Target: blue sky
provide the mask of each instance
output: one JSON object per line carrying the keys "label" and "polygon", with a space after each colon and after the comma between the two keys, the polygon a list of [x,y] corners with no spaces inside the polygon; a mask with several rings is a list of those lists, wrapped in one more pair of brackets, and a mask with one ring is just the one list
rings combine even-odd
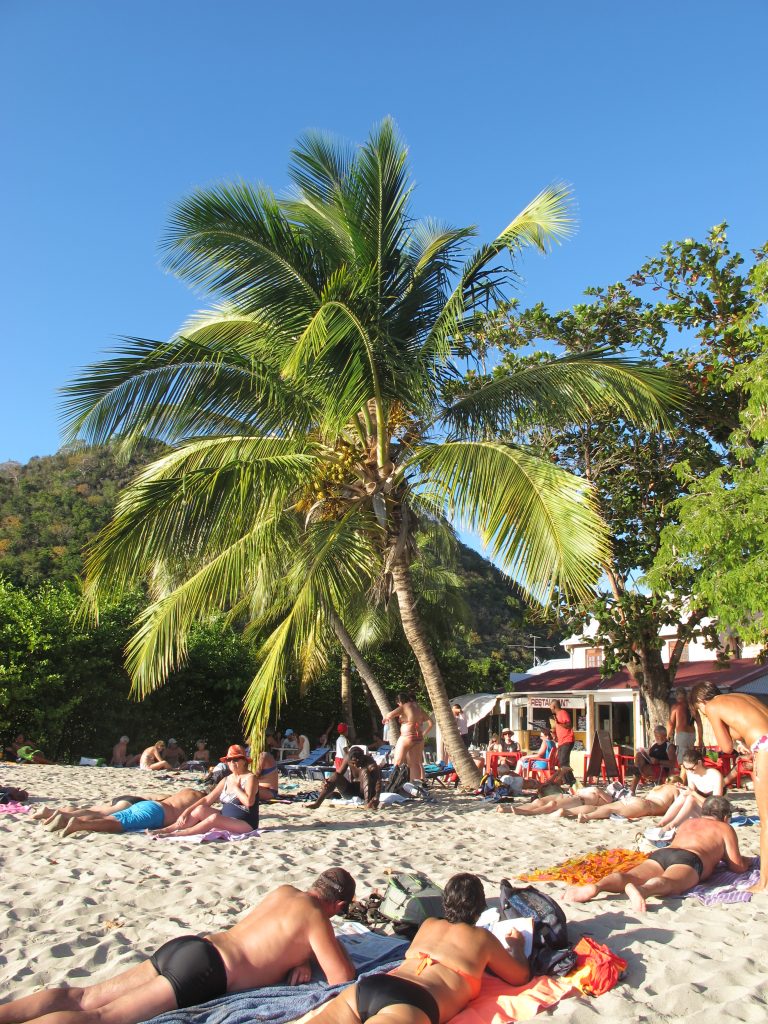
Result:
{"label": "blue sky", "polygon": [[584,286],[622,279],[670,238],[701,235],[714,223],[728,219],[734,245],[747,249],[768,239],[767,156],[764,69],[768,19],[766,0],[626,3],[612,0],[474,5],[443,0],[269,4],[250,0],[4,0],[0,6],[0,104],[4,150],[0,173],[3,238],[0,267],[4,320],[0,412],[0,460],[52,453],[59,446],[57,388],[124,334],[166,338],[203,300],[160,269],[158,249],[170,206],[194,186],[241,176],[283,190],[289,148],[303,129],[320,127],[358,141],[381,116],[392,114],[409,144],[417,184],[416,211],[458,224],[477,223],[482,236],[494,235],[542,186],[557,179],[572,183],[578,203],[579,235],[545,259],[530,255],[523,265],[523,300],[563,307],[578,301]]}

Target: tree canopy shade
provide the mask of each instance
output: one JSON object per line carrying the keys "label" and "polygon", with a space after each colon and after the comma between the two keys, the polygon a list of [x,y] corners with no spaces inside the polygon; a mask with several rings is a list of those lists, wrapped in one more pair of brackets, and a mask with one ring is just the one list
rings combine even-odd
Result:
{"label": "tree canopy shade", "polygon": [[428,525],[452,521],[474,528],[521,587],[542,601],[557,587],[580,594],[591,589],[606,558],[609,542],[589,485],[517,444],[488,440],[489,428],[501,421],[580,417],[598,400],[615,414],[656,423],[676,391],[665,372],[601,353],[585,353],[525,369],[468,394],[456,393],[453,356],[476,326],[480,311],[504,297],[512,262],[527,245],[543,250],[572,230],[566,188],[546,188],[493,240],[470,252],[471,229],[412,219],[406,149],[388,119],[357,149],[313,133],[300,140],[291,161],[292,195],[278,199],[268,188],[240,183],[199,190],[177,205],[165,243],[168,267],[192,285],[215,293],[221,304],[196,316],[168,343],[129,338],[114,356],[89,368],[65,390],[69,434],[97,445],[119,437],[127,452],[143,438],[160,439],[171,447],[124,492],[112,521],[94,544],[87,560],[88,592],[94,599],[145,579],[156,599],[139,621],[127,667],[141,693],[155,688],[183,655],[190,624],[216,607],[249,617],[273,616],[274,625],[244,707],[249,728],[258,734],[291,666],[317,643],[332,616],[339,616],[361,594],[397,597],[404,633],[418,660],[438,723],[465,783],[476,773],[459,738],[442,677],[417,608],[411,577],[415,535]]}

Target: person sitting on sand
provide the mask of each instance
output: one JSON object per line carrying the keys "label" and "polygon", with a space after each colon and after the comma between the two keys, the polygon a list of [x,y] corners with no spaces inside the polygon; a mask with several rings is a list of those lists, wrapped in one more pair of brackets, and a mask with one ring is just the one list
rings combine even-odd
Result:
{"label": "person sitting on sand", "polygon": [[523,805],[501,805],[496,809],[502,813],[513,813],[517,815],[532,816],[551,814],[557,817],[562,817],[564,811],[578,812],[611,803],[614,797],[605,790],[595,786],[581,788],[575,795],[557,794],[545,796]]}
{"label": "person sitting on sand", "polygon": [[113,807],[104,814],[94,813],[90,808],[83,813],[77,812],[58,811],[46,824],[50,831],[62,830],[62,836],[67,836],[80,832],[100,832],[114,834],[129,833],[161,828],[171,824],[200,797],[199,791],[190,789],[183,789],[162,799],[136,799],[132,797],[123,797],[119,802],[125,806],[118,811]]}
{"label": "person sitting on sand", "polygon": [[760,880],[751,891],[756,893],[768,890],[768,707],[755,697],[744,693],[721,694],[712,683],[703,683],[694,687],[690,695],[691,706],[704,714],[712,726],[718,746],[724,754],[733,753],[735,739],[740,740],[750,748],[753,756],[753,780],[758,814],[761,822],[760,841]]}
{"label": "person sitting on sand", "polygon": [[[346,758],[335,772],[325,781],[316,800],[307,806],[311,809],[317,809],[329,795],[336,790],[343,798],[360,797],[368,809],[378,809],[381,790],[381,769],[373,756],[364,752],[360,747],[353,746],[349,750]],[[347,777],[347,771],[352,780],[350,782]]]}
{"label": "person sitting on sand", "polygon": [[87,987],[52,988],[0,1005],[0,1024],[20,1024],[45,1018],[48,1024],[93,1024],[94,1020],[112,1024],[139,1024],[167,1011],[195,1006],[229,993],[281,984],[298,985],[310,981],[313,961],[319,964],[330,986],[352,981],[355,969],[333,930],[329,919],[346,911],[355,893],[355,881],[342,867],[323,871],[306,893],[290,885],[281,885],[229,930],[203,936],[185,935],[166,942],[147,960],[102,983]]}
{"label": "person sitting on sand", "polygon": [[701,817],[689,819],[681,824],[669,847],[654,851],[646,860],[625,872],[615,872],[595,883],[570,886],[566,889],[565,899],[572,902],[588,902],[602,892],[627,894],[634,911],[641,912],[646,909],[646,899],[651,896],[661,898],[678,895],[710,877],[719,862],[724,860],[729,870],[740,873],[749,870],[752,862],[740,853],[736,833],[728,822],[732,811],[729,801],[723,797],[708,797],[703,804]]}
{"label": "person sitting on sand", "polygon": [[125,767],[128,761],[129,757],[127,746],[130,738],[124,734],[114,746],[110,762],[110,765],[116,767]]}
{"label": "person sitting on sand", "polygon": [[666,728],[659,725],[654,728],[654,743],[649,749],[639,748],[635,754],[634,771],[630,783],[630,791],[634,794],[642,778],[651,778],[660,781],[662,776],[668,773],[672,765]]}
{"label": "person sitting on sand", "polygon": [[178,770],[188,759],[185,751],[180,746],[175,738],[169,738],[167,746],[165,750],[165,758],[172,770]]}
{"label": "person sitting on sand", "polygon": [[264,750],[257,757],[254,774],[258,782],[258,792],[259,800],[267,802],[279,798],[279,773],[275,759],[268,750]]}
{"label": "person sitting on sand", "polygon": [[[250,771],[248,755],[241,745],[230,745],[226,756],[221,759],[232,772],[219,782],[211,791],[189,807],[170,825],[158,829],[157,834],[181,836],[201,835],[213,829],[219,829],[241,834],[257,830],[259,821],[259,788],[256,776]],[[217,801],[222,805],[220,813],[211,809]]]}
{"label": "person sitting on sand", "polygon": [[158,740],[153,745],[146,748],[142,753],[140,759],[140,769],[145,770],[169,770],[171,766],[164,756],[165,748],[165,742],[162,740]]}
{"label": "person sitting on sand", "polygon": [[14,760],[22,763],[50,765],[54,763],[47,759],[42,751],[36,748],[33,742],[26,739],[23,734],[19,734],[15,738],[13,742],[7,750],[11,760]]}
{"label": "person sitting on sand", "polygon": [[210,753],[207,747],[207,740],[199,738],[196,742],[196,747],[189,759],[181,765],[182,769],[197,770],[207,769],[210,761]]}
{"label": "person sitting on sand", "polygon": [[687,818],[700,816],[703,804],[708,796],[722,796],[724,789],[724,778],[716,767],[705,768],[699,755],[693,750],[689,750],[682,759],[682,765],[685,770],[688,788],[680,791],[664,817],[659,823],[658,829],[659,833],[676,828]]}
{"label": "person sitting on sand", "polygon": [[401,964],[388,974],[374,974],[360,980],[312,1015],[312,1024],[358,1024],[369,1021],[442,1024],[456,1015],[479,995],[485,970],[489,970],[510,986],[519,986],[529,981],[530,973],[521,934],[513,930],[506,940],[506,946],[493,934],[474,925],[486,906],[482,882],[475,875],[462,873],[449,878],[443,892],[445,919],[429,918],[421,925]]}
{"label": "person sitting on sand", "polygon": [[579,822],[607,819],[614,814],[630,820],[648,816],[659,816],[665,814],[673,802],[679,791],[678,786],[672,783],[666,783],[655,787],[642,797],[634,796],[628,788],[619,799],[590,810],[580,811],[564,809],[563,813],[565,817],[576,816]]}

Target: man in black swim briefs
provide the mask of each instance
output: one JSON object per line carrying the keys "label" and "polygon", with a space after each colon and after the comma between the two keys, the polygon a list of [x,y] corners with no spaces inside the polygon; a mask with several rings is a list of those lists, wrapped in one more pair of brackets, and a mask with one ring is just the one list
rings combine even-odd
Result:
{"label": "man in black swim briefs", "polygon": [[23,1024],[58,1012],[58,1024],[90,1024],[101,1016],[111,1024],[137,1024],[169,1010],[196,1005],[229,993],[283,983],[293,985],[309,982],[313,962],[318,963],[331,986],[353,980],[355,972],[347,954],[335,936],[329,919],[345,912],[355,893],[355,881],[342,867],[324,871],[305,893],[287,884],[277,888],[230,930],[205,936],[185,935],[167,942],[147,960],[112,979],[88,988],[52,988],[0,1005],[0,1024]]}
{"label": "man in black swim briefs", "polygon": [[681,894],[709,877],[722,859],[731,871],[742,872],[749,870],[752,859],[743,857],[739,850],[737,836],[729,821],[732,809],[728,799],[712,796],[706,799],[701,809],[702,817],[688,819],[680,825],[670,846],[653,852],[646,860],[624,873],[615,872],[595,883],[568,887],[564,897],[572,902],[588,902],[601,892],[626,893],[634,910],[640,912],[646,910],[646,898],[652,896],[662,898]]}

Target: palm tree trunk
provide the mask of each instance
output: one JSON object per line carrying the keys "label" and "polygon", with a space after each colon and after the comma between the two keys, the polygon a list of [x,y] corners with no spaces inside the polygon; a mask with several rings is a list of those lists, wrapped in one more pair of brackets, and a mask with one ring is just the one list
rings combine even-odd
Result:
{"label": "palm tree trunk", "polygon": [[348,733],[350,741],[354,741],[356,737],[356,733],[353,716],[353,712],[351,682],[351,661],[349,656],[345,650],[342,650],[341,661],[341,702],[343,718],[348,726]]}
{"label": "palm tree trunk", "polygon": [[416,606],[407,560],[403,554],[395,555],[390,565],[394,591],[397,595],[401,619],[406,638],[416,658],[423,676],[434,714],[441,736],[459,776],[462,789],[466,791],[478,789],[481,778],[480,772],[471,758],[461,738],[453,715],[442,675]]}
{"label": "palm tree trunk", "polygon": [[[329,618],[340,644],[355,666],[364,684],[368,689],[376,703],[383,718],[392,710],[386,692],[379,683],[371,667],[355,644],[335,610],[329,609]],[[396,722],[390,722],[389,740],[396,742],[399,735],[399,730]]]}

